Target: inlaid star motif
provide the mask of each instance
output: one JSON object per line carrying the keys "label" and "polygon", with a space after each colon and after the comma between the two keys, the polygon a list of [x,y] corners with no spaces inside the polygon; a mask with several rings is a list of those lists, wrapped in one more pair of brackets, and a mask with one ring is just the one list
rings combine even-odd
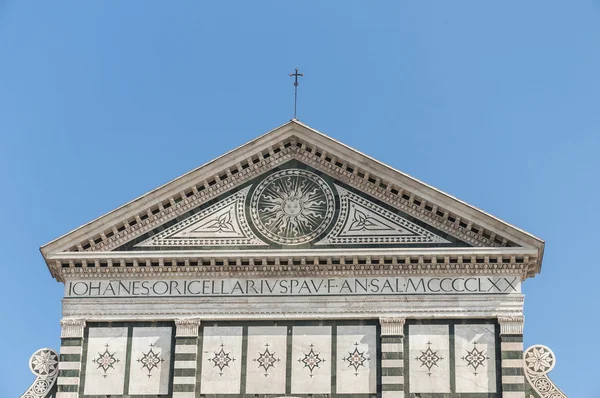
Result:
{"label": "inlaid star motif", "polygon": [[265,344],[265,350],[263,353],[259,353],[259,358],[254,358],[253,361],[257,362],[259,368],[262,367],[265,371],[264,377],[267,377],[269,368],[274,367],[275,363],[280,361],[280,358],[275,358],[275,352],[271,353],[268,348],[270,344]]}
{"label": "inlaid star motif", "polygon": [[98,353],[98,357],[91,361],[97,365],[97,369],[102,369],[104,373],[103,377],[106,378],[108,374],[106,374],[109,369],[114,369],[114,364],[120,362],[119,358],[115,358],[115,353],[109,352],[109,344],[106,344],[104,352]]}
{"label": "inlaid star motif", "polygon": [[151,377],[151,373],[153,369],[157,368],[158,370],[160,362],[164,362],[164,359],[160,358],[160,353],[155,353],[153,350],[154,345],[150,343],[150,349],[147,353],[143,353],[142,358],[136,360],[142,364],[142,369],[145,368],[148,370],[148,377]]}
{"label": "inlaid star motif", "polygon": [[231,352],[224,352],[224,344],[221,344],[221,348],[219,352],[215,352],[214,358],[207,359],[213,362],[213,367],[218,367],[220,371],[219,375],[223,376],[223,370],[225,367],[229,367],[229,363],[236,360],[230,357]]}
{"label": "inlaid star motif", "polygon": [[473,349],[470,351],[466,350],[467,354],[461,358],[466,361],[468,366],[472,366],[474,370],[474,375],[477,375],[477,368],[480,366],[484,366],[485,361],[490,358],[484,355],[486,351],[479,351],[476,347],[476,343],[473,343]]}
{"label": "inlaid star motif", "polygon": [[431,369],[435,366],[437,367],[440,360],[444,359],[438,355],[438,351],[433,351],[431,348],[431,342],[428,342],[428,347],[426,351],[421,351],[421,355],[415,358],[421,362],[421,367],[423,366],[427,367],[428,371],[428,375],[431,376]]}
{"label": "inlaid star motif", "polygon": [[358,368],[361,366],[365,366],[363,363],[371,359],[364,356],[365,352],[358,351],[358,343],[355,343],[355,348],[353,352],[349,352],[348,356],[342,359],[350,364],[347,366],[353,366],[355,369],[355,376],[358,376]]}
{"label": "inlaid star motif", "polygon": [[554,359],[550,351],[542,347],[534,347],[533,349],[528,351],[525,360],[527,367],[531,370],[535,372],[543,373],[548,371],[552,366]]}
{"label": "inlaid star motif", "polygon": [[40,350],[32,359],[32,367],[35,373],[43,376],[48,375],[54,373],[58,364],[58,359],[55,354],[48,350]]}
{"label": "inlaid star motif", "polygon": [[326,360],[319,357],[320,353],[315,353],[313,347],[314,349],[314,344],[310,344],[310,350],[308,353],[304,353],[304,358],[297,360],[302,363],[303,363],[305,368],[308,368],[310,372],[310,376],[313,377],[312,373],[315,368],[319,368],[319,364]]}

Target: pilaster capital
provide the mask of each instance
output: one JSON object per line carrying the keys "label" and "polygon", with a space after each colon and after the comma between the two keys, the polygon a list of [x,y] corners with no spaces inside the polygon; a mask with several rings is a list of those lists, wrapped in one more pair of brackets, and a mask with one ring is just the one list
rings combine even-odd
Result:
{"label": "pilaster capital", "polygon": [[181,318],[175,319],[176,329],[176,337],[198,337],[199,329],[201,322],[201,318]]}
{"label": "pilaster capital", "polygon": [[500,335],[522,335],[524,327],[524,316],[510,316],[508,317],[498,317],[498,321],[500,326]]}
{"label": "pilaster capital", "polygon": [[406,319],[399,317],[391,317],[387,318],[378,318],[381,326],[381,336],[404,336],[404,326]]}
{"label": "pilaster capital", "polygon": [[61,338],[84,338],[84,330],[87,322],[83,319],[64,318],[60,321],[61,329]]}

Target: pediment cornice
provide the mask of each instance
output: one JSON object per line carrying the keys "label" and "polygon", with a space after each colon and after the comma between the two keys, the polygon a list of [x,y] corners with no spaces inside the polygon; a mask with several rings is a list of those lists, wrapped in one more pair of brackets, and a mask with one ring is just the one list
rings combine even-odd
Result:
{"label": "pediment cornice", "polygon": [[544,244],[541,240],[492,216],[340,143],[296,121],[292,121],[226,154],[119,208],[41,247],[41,251],[50,266],[52,257],[60,253],[106,253],[198,207],[284,163],[295,159],[343,183],[411,216],[472,246],[483,248],[524,248],[535,249],[536,265],[532,273],[539,272]]}

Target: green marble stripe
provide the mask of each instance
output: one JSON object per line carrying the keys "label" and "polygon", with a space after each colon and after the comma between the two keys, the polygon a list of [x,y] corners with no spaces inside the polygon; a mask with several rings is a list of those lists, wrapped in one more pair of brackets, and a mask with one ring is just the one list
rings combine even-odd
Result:
{"label": "green marble stripe", "polygon": [[501,335],[500,338],[502,342],[523,342],[523,335]]}
{"label": "green marble stripe", "polygon": [[76,385],[58,385],[57,391],[60,392],[78,392],[78,386]]}
{"label": "green marble stripe", "polygon": [[60,362],[81,362],[81,355],[79,354],[60,354]]}
{"label": "green marble stripe", "polygon": [[523,376],[524,374],[523,368],[502,368],[502,375],[511,376]]}
{"label": "green marble stripe", "polygon": [[523,384],[502,384],[502,390],[506,392],[513,391],[525,391],[525,383],[521,383]]}
{"label": "green marble stripe", "polygon": [[381,338],[381,342],[382,344],[393,343],[402,343],[403,339],[403,337],[399,336],[382,336]]}
{"label": "green marble stripe", "polygon": [[523,352],[521,351],[501,351],[501,358],[504,359],[523,359]]}
{"label": "green marble stripe", "polygon": [[83,344],[83,339],[81,338],[62,338],[61,341],[61,346],[82,346]]}
{"label": "green marble stripe", "polygon": [[398,360],[402,360],[403,358],[403,353],[399,352],[382,352],[381,354],[383,360],[388,359]]}
{"label": "green marble stripe", "polygon": [[404,368],[394,367],[390,367],[392,368],[382,368],[381,371],[382,376],[404,376]]}
{"label": "green marble stripe", "polygon": [[197,354],[193,353],[175,353],[174,360],[177,361],[196,361],[197,357]]}
{"label": "green marble stripe", "polygon": [[194,337],[177,337],[176,335],[175,340],[175,344],[178,345],[196,345],[198,341],[198,338]]}
{"label": "green marble stripe", "polygon": [[404,385],[402,384],[381,384],[381,391],[404,391]]}
{"label": "green marble stripe", "polygon": [[195,384],[174,384],[173,387],[173,392],[194,392],[195,390]]}
{"label": "green marble stripe", "polygon": [[79,377],[80,373],[79,370],[59,370],[58,375],[58,377]]}
{"label": "green marble stripe", "polygon": [[196,369],[192,369],[191,368],[187,369],[174,369],[174,376],[185,377],[195,377],[196,375]]}

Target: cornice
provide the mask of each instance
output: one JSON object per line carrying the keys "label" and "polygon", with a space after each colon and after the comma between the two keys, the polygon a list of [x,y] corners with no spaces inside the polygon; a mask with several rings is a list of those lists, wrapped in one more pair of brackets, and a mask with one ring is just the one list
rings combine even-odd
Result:
{"label": "cornice", "polygon": [[54,277],[61,281],[78,278],[126,278],[131,276],[151,278],[201,276],[210,278],[239,276],[247,277],[316,276],[362,275],[429,275],[433,274],[452,275],[493,274],[517,275],[523,280],[536,266],[535,252],[531,249],[513,248],[480,249],[474,248],[436,250],[432,249],[380,250],[363,249],[337,250],[298,250],[292,254],[284,250],[261,251],[216,251],[208,252],[186,251],[152,252],[62,253],[50,262],[50,269]]}

